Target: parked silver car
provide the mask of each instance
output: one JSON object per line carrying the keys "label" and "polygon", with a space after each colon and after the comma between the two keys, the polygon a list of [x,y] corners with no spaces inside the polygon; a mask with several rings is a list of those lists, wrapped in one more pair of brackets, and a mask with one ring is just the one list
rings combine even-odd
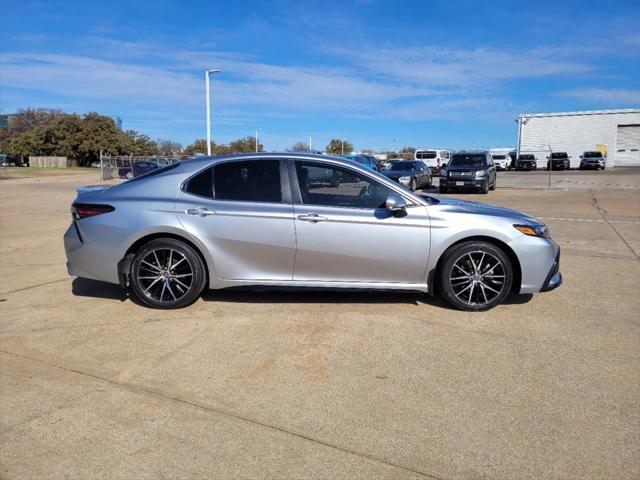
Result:
{"label": "parked silver car", "polygon": [[529,293],[550,290],[560,285],[559,249],[543,223],[525,214],[497,206],[415,194],[385,177],[350,160],[309,154],[281,154],[263,153],[195,159],[174,164],[114,186],[81,188],[72,207],[73,220],[64,238],[69,274],[128,286],[143,303],[156,308],[181,308],[195,301],[206,286],[213,289],[243,286],[260,286],[408,290],[433,293],[436,287],[450,304],[462,310],[485,310],[502,302],[510,292]]}

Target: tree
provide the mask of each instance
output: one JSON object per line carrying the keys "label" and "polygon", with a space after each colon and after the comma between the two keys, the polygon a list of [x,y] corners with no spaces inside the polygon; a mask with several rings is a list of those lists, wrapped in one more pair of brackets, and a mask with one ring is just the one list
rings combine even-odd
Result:
{"label": "tree", "polygon": [[116,155],[121,153],[125,153],[122,148],[123,143],[122,138],[122,132],[116,126],[113,120],[109,117],[100,115],[96,113],[90,113],[82,118],[82,130],[80,136],[80,143],[78,149],[78,162],[81,166],[89,164],[99,159],[100,152],[109,155]]}
{"label": "tree", "polygon": [[[160,155],[167,156],[178,155],[182,152],[182,148],[181,144],[177,143],[167,139],[159,139],[156,141],[158,153]],[[206,141],[205,144],[206,147]]]}
{"label": "tree", "polygon": [[4,129],[0,129],[0,150],[8,150],[9,143],[13,137],[37,127],[47,128],[60,116],[65,115],[62,111],[49,109],[26,109],[24,110],[19,110],[16,114],[12,115],[8,127]]}
{"label": "tree", "polygon": [[[198,139],[194,141],[194,142],[183,149],[182,153],[186,155],[193,155],[200,154],[207,155],[207,143],[205,139]],[[216,146],[215,142],[211,142],[212,152],[215,150]]]}
{"label": "tree", "polygon": [[408,160],[413,158],[416,148],[409,146],[407,146],[400,149],[399,153],[402,158]]}
{"label": "tree", "polygon": [[397,152],[393,151],[384,151],[386,152],[382,152],[386,155],[387,159],[391,159],[398,158],[399,156],[399,154]]}
{"label": "tree", "polygon": [[329,143],[326,148],[326,152],[331,155],[350,154],[353,150],[353,145],[346,140],[340,139],[332,139]]}
{"label": "tree", "polygon": [[[255,152],[256,148],[255,137],[251,136],[246,137],[242,138],[231,141],[228,145],[229,153],[244,153]],[[259,143],[257,151],[263,151],[263,145]]]}
{"label": "tree", "polygon": [[149,136],[140,133],[134,130],[128,130],[122,133],[120,141],[120,150],[122,154],[136,156],[150,156],[158,154],[158,149],[155,141],[151,140]]}
{"label": "tree", "polygon": [[308,144],[304,142],[297,142],[288,149],[288,151],[293,152],[306,152],[310,151],[310,149]]}

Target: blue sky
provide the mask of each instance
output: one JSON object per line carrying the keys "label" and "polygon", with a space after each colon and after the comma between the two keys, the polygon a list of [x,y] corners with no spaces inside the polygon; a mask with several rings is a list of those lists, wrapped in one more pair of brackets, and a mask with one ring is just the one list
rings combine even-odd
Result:
{"label": "blue sky", "polygon": [[127,1],[28,1],[0,0],[0,109],[4,114],[26,107],[59,108],[69,112],[95,112],[121,116],[124,128],[137,130],[154,138],[170,138],[185,144],[205,137],[204,68],[218,68],[224,71],[213,78],[213,137],[220,143],[251,134],[259,127],[266,150],[282,150],[312,135],[314,147],[324,147],[332,137],[351,139],[357,148],[391,149],[407,146],[468,148],[514,145],[517,131],[514,119],[520,113],[638,107],[640,103],[640,1],[597,2],[431,1],[372,0],[364,1]]}

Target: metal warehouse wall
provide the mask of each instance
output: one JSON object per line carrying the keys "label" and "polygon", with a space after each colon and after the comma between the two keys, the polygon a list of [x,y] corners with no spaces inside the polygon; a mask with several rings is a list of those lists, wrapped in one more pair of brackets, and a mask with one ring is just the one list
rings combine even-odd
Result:
{"label": "metal warehouse wall", "polygon": [[631,112],[589,113],[545,116],[523,115],[522,120],[521,141],[520,148],[521,152],[537,152],[536,157],[539,167],[546,167],[546,158],[549,144],[553,151],[565,151],[571,156],[571,167],[578,167],[580,163],[580,156],[584,151],[597,150],[597,145],[606,145],[608,149],[607,166],[615,166],[617,129],[618,125],[640,124],[640,109]]}

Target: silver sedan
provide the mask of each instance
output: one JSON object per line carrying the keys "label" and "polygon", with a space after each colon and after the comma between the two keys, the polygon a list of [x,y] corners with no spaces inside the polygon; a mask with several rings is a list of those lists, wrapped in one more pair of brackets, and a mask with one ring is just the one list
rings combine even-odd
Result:
{"label": "silver sedan", "polygon": [[73,220],[64,237],[69,274],[119,284],[129,289],[144,303],[155,308],[180,308],[195,302],[205,287],[216,289],[245,286],[260,286],[400,290],[413,290],[432,294],[437,289],[450,305],[463,310],[485,310],[502,302],[512,292],[524,294],[550,290],[563,283],[559,268],[559,248],[542,222],[521,212],[485,204],[415,194],[383,176],[348,160],[319,155],[262,153],[194,159],[168,166],[114,186],[81,188],[72,207]]}

